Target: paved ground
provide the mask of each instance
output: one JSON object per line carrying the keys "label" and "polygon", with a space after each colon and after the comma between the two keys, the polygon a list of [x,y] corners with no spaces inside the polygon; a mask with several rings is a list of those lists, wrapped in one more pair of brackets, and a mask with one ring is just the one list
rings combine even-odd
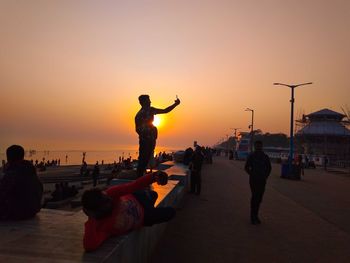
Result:
{"label": "paved ground", "polygon": [[203,187],[201,196],[187,194],[182,208],[178,211],[177,216],[169,225],[151,261],[156,263],[165,262],[216,262],[276,262],[280,263],[289,262],[307,263],[314,262],[350,262],[350,176],[327,173],[320,169],[306,171],[302,181],[292,181],[279,178],[279,166],[274,164],[272,174],[269,179],[261,210],[262,225],[252,226],[249,221],[249,207],[250,191],[248,185],[248,177],[243,170],[243,162],[228,160],[220,157],[215,159],[213,165],[206,165],[203,169]]}

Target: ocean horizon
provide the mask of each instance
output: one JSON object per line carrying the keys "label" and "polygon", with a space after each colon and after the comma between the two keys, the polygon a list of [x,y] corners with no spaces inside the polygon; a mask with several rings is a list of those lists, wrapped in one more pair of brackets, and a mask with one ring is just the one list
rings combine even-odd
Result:
{"label": "ocean horizon", "polygon": [[[138,146],[133,149],[104,150],[40,150],[32,152],[26,150],[25,157],[26,160],[40,161],[45,160],[45,162],[49,160],[60,160],[60,165],[80,165],[82,162],[83,154],[85,151],[85,161],[89,164],[94,164],[98,161],[100,165],[103,160],[104,164],[113,163],[114,161],[118,162],[120,157],[136,159],[138,158]],[[181,149],[176,149],[168,147],[160,147],[155,148],[155,154],[165,151],[167,153],[176,151]],[[0,160],[6,160],[6,153],[0,153]]]}

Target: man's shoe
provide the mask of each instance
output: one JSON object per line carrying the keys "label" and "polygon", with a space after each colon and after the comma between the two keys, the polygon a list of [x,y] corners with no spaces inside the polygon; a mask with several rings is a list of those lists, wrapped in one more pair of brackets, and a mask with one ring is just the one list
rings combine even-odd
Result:
{"label": "man's shoe", "polygon": [[256,225],[262,224],[261,223],[261,222],[259,218],[255,218],[251,219],[251,224]]}

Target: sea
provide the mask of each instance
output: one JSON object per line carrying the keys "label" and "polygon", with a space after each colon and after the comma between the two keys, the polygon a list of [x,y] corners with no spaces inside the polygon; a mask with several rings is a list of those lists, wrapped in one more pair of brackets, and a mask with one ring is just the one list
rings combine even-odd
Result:
{"label": "sea", "polygon": [[[28,160],[38,161],[39,162],[44,160],[45,162],[55,160],[60,160],[60,165],[80,165],[82,162],[83,156],[85,153],[85,161],[89,164],[94,164],[98,161],[101,165],[102,160],[104,164],[113,163],[114,161],[118,162],[120,158],[128,158],[137,159],[138,155],[137,146],[135,149],[127,150],[123,149],[115,150],[92,150],[88,151],[82,150],[75,150],[57,151],[53,150],[37,151],[33,150],[25,152],[25,159]],[[161,152],[171,153],[181,149],[175,149],[164,147],[157,147],[155,151],[155,155]],[[6,160],[6,153],[0,153],[0,160]]]}

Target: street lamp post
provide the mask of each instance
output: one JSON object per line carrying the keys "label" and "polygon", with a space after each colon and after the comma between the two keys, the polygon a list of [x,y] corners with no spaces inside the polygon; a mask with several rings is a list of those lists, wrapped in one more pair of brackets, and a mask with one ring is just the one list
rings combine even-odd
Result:
{"label": "street lamp post", "polygon": [[234,152],[236,150],[237,142],[237,130],[241,129],[239,128],[229,128],[233,130],[234,130]]}
{"label": "street lamp post", "polygon": [[280,85],[289,87],[291,90],[291,101],[290,99],[291,105],[291,110],[290,129],[290,143],[289,162],[289,174],[292,174],[292,164],[294,152],[294,136],[293,132],[294,126],[294,100],[295,102],[294,95],[294,89],[297,87],[305,85],[309,85],[313,83],[312,82],[308,82],[308,83],[297,84],[295,85],[291,85],[280,83],[272,83],[275,85]]}
{"label": "street lamp post", "polygon": [[229,156],[229,152],[228,154],[229,150],[229,136],[230,135],[226,134],[226,151],[225,155],[226,157]]}
{"label": "street lamp post", "polygon": [[245,112],[246,111],[251,111],[252,115],[251,124],[250,126],[251,130],[251,135],[250,146],[250,150],[252,153],[253,149],[253,144],[254,128],[254,110],[249,108],[246,108]]}

